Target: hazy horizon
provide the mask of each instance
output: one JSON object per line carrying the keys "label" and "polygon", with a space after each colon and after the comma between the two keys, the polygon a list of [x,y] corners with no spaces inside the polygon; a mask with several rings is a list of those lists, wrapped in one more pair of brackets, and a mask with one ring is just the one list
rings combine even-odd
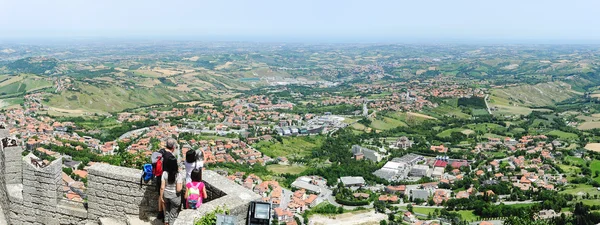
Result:
{"label": "hazy horizon", "polygon": [[600,31],[597,27],[600,16],[596,11],[600,6],[600,2],[588,0],[574,2],[533,0],[524,2],[513,0],[495,2],[470,0],[460,1],[412,1],[408,2],[376,0],[372,1],[278,1],[274,0],[260,1],[171,1],[167,2],[134,0],[124,1],[109,0],[97,2],[93,1],[61,0],[48,2],[39,0],[11,1],[0,0],[0,40],[26,40],[123,39],[224,41],[291,42],[396,42],[423,43],[427,42],[454,43],[478,42],[483,43],[572,43],[577,44],[600,43]]}

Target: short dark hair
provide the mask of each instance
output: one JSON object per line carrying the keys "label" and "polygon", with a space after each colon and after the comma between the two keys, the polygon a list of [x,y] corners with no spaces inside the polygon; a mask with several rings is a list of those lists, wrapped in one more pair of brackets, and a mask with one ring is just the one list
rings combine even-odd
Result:
{"label": "short dark hair", "polygon": [[191,173],[191,177],[190,175],[192,181],[194,182],[198,182],[202,181],[202,170],[197,168],[194,168]]}

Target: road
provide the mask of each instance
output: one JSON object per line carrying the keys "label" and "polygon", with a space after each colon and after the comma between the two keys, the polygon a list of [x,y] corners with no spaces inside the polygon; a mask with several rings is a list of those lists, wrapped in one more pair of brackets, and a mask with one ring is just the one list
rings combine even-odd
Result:
{"label": "road", "polygon": [[510,201],[500,202],[496,202],[495,205],[500,205],[501,203],[505,205],[509,205],[522,204],[539,203],[542,201],[537,201],[527,200],[525,201]]}
{"label": "road", "polygon": [[205,129],[195,129],[181,128],[177,128],[177,132],[184,133],[182,132],[186,132],[198,134],[204,133],[215,134],[223,134],[236,133],[238,134],[245,130],[234,130],[224,131],[220,131]]}
{"label": "road", "polygon": [[488,113],[489,113],[491,116],[492,112],[489,106],[488,101],[489,95],[486,95],[484,99]]}
{"label": "road", "polygon": [[136,134],[138,135],[150,129],[147,127],[146,127],[138,129],[129,131],[122,135],[117,139],[117,141],[120,140],[127,138],[128,138],[134,134]]}

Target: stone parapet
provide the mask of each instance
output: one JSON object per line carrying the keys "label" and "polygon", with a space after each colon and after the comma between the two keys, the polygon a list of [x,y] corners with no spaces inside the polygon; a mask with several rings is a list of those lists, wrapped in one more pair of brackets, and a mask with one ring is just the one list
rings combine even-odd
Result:
{"label": "stone parapet", "polygon": [[[204,170],[203,173],[203,179],[207,185],[208,202],[204,203],[198,210],[183,210],[175,222],[174,225],[193,225],[194,221],[204,215],[213,211],[218,207],[222,207],[229,210],[231,215],[235,216],[237,220],[236,224],[245,224],[248,208],[251,201],[257,201],[261,199],[261,196],[229,180],[213,171]],[[219,198],[212,198],[217,196]]]}
{"label": "stone parapet", "polygon": [[23,150],[22,146],[15,146],[9,147],[4,148],[5,165],[4,174],[6,180],[6,184],[20,184],[23,178],[22,173],[23,155],[22,157]]}
{"label": "stone parapet", "polygon": [[[101,219],[113,218],[117,221],[124,222],[136,218],[143,220],[153,217],[157,210],[159,193],[154,182],[140,185],[141,170],[96,163],[88,169],[87,202],[87,209],[83,204],[69,201],[64,198],[62,175],[62,156],[42,168],[31,163],[32,153],[22,157],[23,147],[19,146],[3,147],[0,143],[0,207],[8,224],[23,225],[49,225],[70,224],[75,225],[98,224]],[[201,208],[197,210],[183,210],[174,224],[183,225],[191,225],[197,219],[219,207],[226,207],[237,220],[237,224],[244,224],[248,207],[251,201],[260,200],[260,196],[225,178],[212,171],[205,170],[203,174],[208,196]],[[4,129],[0,129],[0,138],[8,137],[8,132]]]}
{"label": "stone parapet", "polygon": [[158,191],[153,183],[140,185],[140,179],[142,171],[140,170],[97,163],[89,168],[87,193],[88,197],[88,218],[95,220],[104,217],[110,217],[122,220],[126,219],[128,215],[137,215],[144,219],[156,212],[158,208]]}

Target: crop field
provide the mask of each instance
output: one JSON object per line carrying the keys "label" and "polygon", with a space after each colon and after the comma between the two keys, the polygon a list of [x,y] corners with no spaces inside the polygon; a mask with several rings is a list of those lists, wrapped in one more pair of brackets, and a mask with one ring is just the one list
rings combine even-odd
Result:
{"label": "crop field", "polygon": [[528,106],[551,106],[558,102],[560,102],[576,95],[570,88],[568,84],[561,82],[551,82],[547,83],[542,83],[534,85],[522,85],[518,86],[492,90],[492,95],[519,103]]}
{"label": "crop field", "polygon": [[399,126],[407,126],[406,123],[403,122],[392,118],[387,117],[383,117],[383,120],[373,120],[371,124],[371,127],[375,129],[383,130],[387,130],[395,128]]}
{"label": "crop field", "polygon": [[320,135],[315,137],[288,138],[283,138],[283,143],[270,141],[262,141],[252,146],[261,152],[266,155],[275,158],[279,156],[284,156],[288,158],[296,156],[305,156],[311,154],[311,150],[321,145],[324,139]]}
{"label": "crop field", "polygon": [[472,109],[472,115],[476,116],[487,115],[489,114],[487,110],[488,109]]}
{"label": "crop field", "polygon": [[578,135],[573,133],[570,133],[558,130],[554,130],[547,133],[547,135],[559,136],[559,139],[566,140],[573,140],[578,139]]}
{"label": "crop field", "polygon": [[439,107],[427,109],[424,113],[425,114],[435,118],[441,118],[445,116],[450,117],[454,117],[466,119],[466,118],[470,118],[471,116],[465,113],[461,112],[462,111],[458,108],[445,105]]}
{"label": "crop field", "polygon": [[600,190],[599,192],[598,189],[590,185],[584,184],[571,184],[573,185],[569,185],[565,190],[560,192],[561,193],[565,194],[580,195],[588,193],[591,195],[598,194],[600,194]]}
{"label": "crop field", "polygon": [[267,168],[268,170],[275,173],[276,174],[299,174],[306,170],[307,169],[305,166],[295,165],[288,165],[270,164],[272,165],[268,165]]}
{"label": "crop field", "polygon": [[585,147],[585,149],[596,152],[600,152],[600,143],[588,143]]}

